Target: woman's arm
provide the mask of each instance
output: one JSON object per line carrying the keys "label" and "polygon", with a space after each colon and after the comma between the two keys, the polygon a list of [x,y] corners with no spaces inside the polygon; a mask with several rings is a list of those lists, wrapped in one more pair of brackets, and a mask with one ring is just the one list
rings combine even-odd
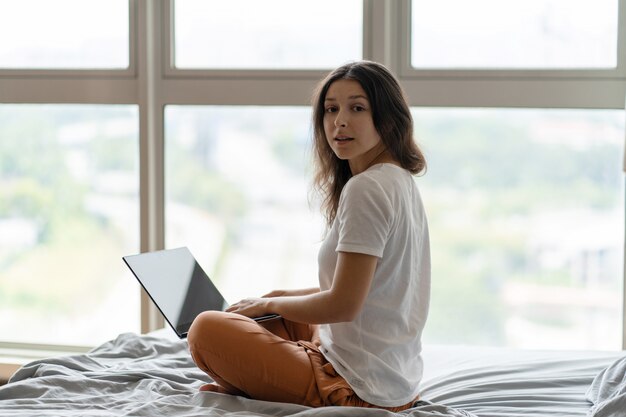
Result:
{"label": "woman's arm", "polygon": [[296,289],[274,290],[269,293],[262,296],[264,298],[268,298],[284,296],[295,296],[306,295],[316,293],[320,291],[319,287],[315,287],[311,288],[301,289]]}
{"label": "woman's arm", "polygon": [[352,321],[359,313],[367,296],[376,267],[379,258],[369,255],[347,252],[339,252],[332,286],[329,290],[299,295],[262,298],[248,298],[237,303],[226,310],[252,317],[273,313],[278,314],[291,321],[312,324],[330,323]]}

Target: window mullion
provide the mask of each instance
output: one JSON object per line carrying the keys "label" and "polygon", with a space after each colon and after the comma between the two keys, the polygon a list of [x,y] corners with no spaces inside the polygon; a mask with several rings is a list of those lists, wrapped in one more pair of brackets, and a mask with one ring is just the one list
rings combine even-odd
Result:
{"label": "window mullion", "polygon": [[[140,123],[140,239],[142,252],[164,248],[164,173],[163,108],[160,91],[163,83],[161,46],[162,32],[162,1],[141,0],[139,4],[139,17],[137,31],[138,43],[138,68]],[[163,327],[164,323],[163,318],[143,291],[141,297],[141,321],[142,333]]]}
{"label": "window mullion", "polygon": [[406,35],[407,27],[402,22],[402,11],[405,6],[406,0],[397,1],[395,0],[364,0],[363,27],[363,58],[382,63],[397,73],[400,73],[402,55],[400,47],[402,37]]}
{"label": "window mullion", "polygon": [[617,67],[622,78],[626,78],[626,0],[619,0],[618,11],[617,44]]}

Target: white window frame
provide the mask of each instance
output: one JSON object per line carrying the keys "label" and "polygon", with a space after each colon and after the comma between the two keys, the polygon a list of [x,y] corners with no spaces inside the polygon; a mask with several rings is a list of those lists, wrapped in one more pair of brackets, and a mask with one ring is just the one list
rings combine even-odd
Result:
{"label": "white window frame", "polygon": [[619,0],[617,59],[616,68],[600,69],[418,69],[411,67],[411,0],[394,1],[396,18],[399,23],[399,45],[395,50],[407,52],[394,57],[397,71],[400,75],[407,90],[411,92],[412,104],[420,106],[455,107],[517,107],[550,108],[624,109],[626,89],[626,1]]}
{"label": "white window frame", "polygon": [[[175,68],[173,64],[173,0],[129,0],[129,67],[125,69],[105,70],[40,70],[20,69],[0,70],[0,103],[134,104],[139,106],[140,202],[140,251],[160,250],[165,247],[164,148],[164,107],[171,105],[309,105],[313,88],[327,72],[323,70],[191,70]],[[547,108],[624,109],[626,98],[626,0],[619,0],[618,59],[616,69],[600,70],[418,70],[410,66],[410,0],[363,0],[363,58],[383,63],[396,73],[408,95],[410,106],[442,107]],[[0,377],[7,364],[8,351],[75,351],[77,347],[24,344],[9,344],[0,342]],[[142,292],[141,311],[141,330],[145,332],[164,327],[162,316]],[[622,319],[623,348],[626,348],[626,310]],[[626,309],[626,285],[624,285],[624,305]]]}

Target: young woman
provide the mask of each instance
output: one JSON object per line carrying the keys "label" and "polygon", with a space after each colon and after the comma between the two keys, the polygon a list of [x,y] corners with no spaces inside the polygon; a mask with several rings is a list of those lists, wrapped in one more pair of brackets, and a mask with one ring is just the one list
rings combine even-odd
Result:
{"label": "young woman", "polygon": [[[430,291],[430,259],[428,226],[419,192],[413,177],[425,169],[425,159],[414,141],[412,117],[399,83],[384,66],[367,60],[345,65],[331,72],[320,84],[313,105],[314,142],[316,169],[315,184],[321,195],[328,229],[319,253],[319,288],[275,291],[260,298],[249,298],[231,306],[227,312],[204,312],[194,321],[188,336],[190,351],[197,365],[217,383],[205,385],[202,389],[245,396],[261,400],[297,403],[315,407],[330,405],[373,407],[399,411],[409,408],[418,397],[418,386],[422,375],[421,336],[427,317]],[[258,323],[249,318],[277,313],[282,318]]]}

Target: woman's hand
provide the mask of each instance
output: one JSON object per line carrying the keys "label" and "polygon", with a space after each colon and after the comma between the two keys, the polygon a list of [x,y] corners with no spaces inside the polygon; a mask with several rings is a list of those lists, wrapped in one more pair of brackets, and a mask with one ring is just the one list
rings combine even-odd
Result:
{"label": "woman's hand", "polygon": [[250,318],[259,317],[265,315],[273,313],[268,310],[268,300],[265,298],[247,298],[232,305],[225,311],[230,312],[243,315]]}

